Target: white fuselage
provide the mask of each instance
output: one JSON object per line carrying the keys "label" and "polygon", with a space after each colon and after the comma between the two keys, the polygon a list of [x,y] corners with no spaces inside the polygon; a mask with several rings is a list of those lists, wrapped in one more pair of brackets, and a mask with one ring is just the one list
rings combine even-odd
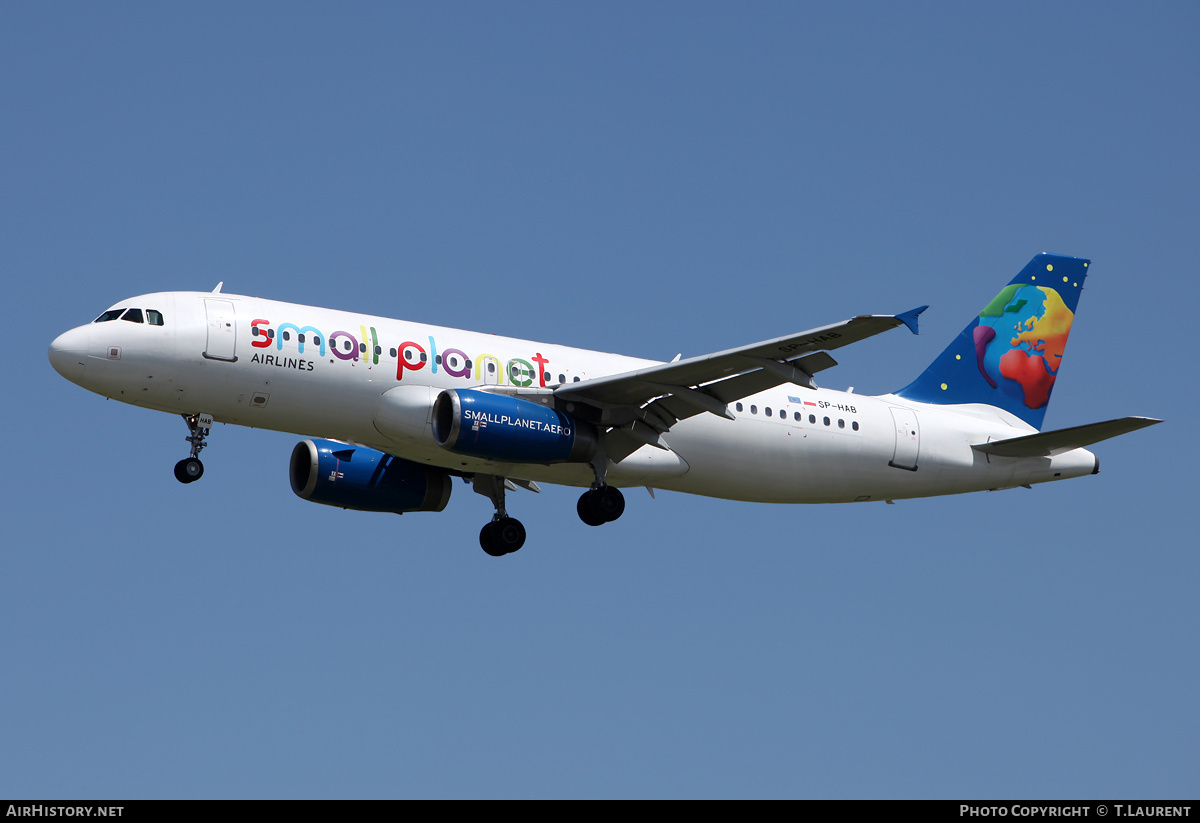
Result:
{"label": "white fuselage", "polygon": [[[210,413],[216,421],[348,441],[422,463],[467,473],[482,473],[586,487],[595,479],[589,464],[503,464],[457,455],[439,447],[428,433],[428,418],[394,426],[395,397],[435,397],[439,391],[497,385],[545,388],[643,368],[656,361],[230,294],[175,292],[137,296],[116,305],[162,313],[162,325],[116,319],[77,327],[53,341],[51,360],[63,376],[98,394],[140,406],[179,414]],[[641,485],[729,499],[782,503],[824,503],[909,498],[1009,487],[1093,473],[1097,462],[1084,448],[1051,457],[1011,458],[983,455],[971,446],[1035,431],[1010,413],[985,405],[938,406],[786,384],[731,405],[732,420],[705,413],[679,421],[663,437],[668,451],[647,445],[608,467],[607,481],[616,487]]]}

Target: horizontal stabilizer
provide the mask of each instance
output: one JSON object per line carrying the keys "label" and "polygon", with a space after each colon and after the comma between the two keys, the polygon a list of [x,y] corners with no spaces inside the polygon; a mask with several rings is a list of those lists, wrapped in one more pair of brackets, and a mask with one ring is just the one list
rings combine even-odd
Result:
{"label": "horizontal stabilizer", "polygon": [[986,454],[1007,457],[1028,457],[1051,456],[1063,453],[1162,422],[1161,420],[1144,417],[1126,417],[1113,420],[1089,424],[997,441],[972,445],[973,449]]}

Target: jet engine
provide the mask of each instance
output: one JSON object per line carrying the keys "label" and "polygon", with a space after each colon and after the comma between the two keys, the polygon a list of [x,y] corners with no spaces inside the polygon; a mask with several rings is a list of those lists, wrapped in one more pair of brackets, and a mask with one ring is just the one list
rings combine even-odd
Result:
{"label": "jet engine", "polygon": [[451,477],[444,471],[412,462],[371,449],[320,439],[299,442],[293,450],[289,470],[291,487],[299,497],[313,502],[355,510],[403,513],[418,511],[442,511],[447,505],[452,489]]}
{"label": "jet engine", "polygon": [[511,396],[473,390],[446,390],[439,394],[434,404],[432,427],[435,443],[454,453],[507,463],[587,462],[595,455],[598,434],[592,425],[572,418],[548,406]]}

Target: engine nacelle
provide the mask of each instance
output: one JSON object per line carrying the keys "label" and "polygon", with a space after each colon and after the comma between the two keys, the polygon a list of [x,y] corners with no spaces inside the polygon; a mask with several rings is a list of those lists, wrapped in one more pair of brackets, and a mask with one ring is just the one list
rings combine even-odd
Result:
{"label": "engine nacelle", "polygon": [[594,456],[597,444],[596,430],[589,424],[575,420],[552,408],[511,396],[473,390],[445,390],[438,396],[433,409],[433,436],[437,444],[455,453],[501,462],[526,463],[586,462]]}
{"label": "engine nacelle", "polygon": [[290,460],[289,475],[292,489],[299,497],[313,502],[355,510],[401,513],[419,511],[442,511],[447,505],[452,489],[451,477],[445,471],[428,467],[374,450],[321,439],[301,441],[295,447]]}

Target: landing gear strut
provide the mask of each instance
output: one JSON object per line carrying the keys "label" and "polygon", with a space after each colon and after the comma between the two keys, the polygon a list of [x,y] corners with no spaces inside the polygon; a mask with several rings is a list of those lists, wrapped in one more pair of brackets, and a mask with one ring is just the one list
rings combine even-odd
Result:
{"label": "landing gear strut", "polygon": [[589,526],[599,526],[616,520],[623,514],[625,507],[624,495],[617,488],[607,485],[605,477],[608,462],[606,454],[601,450],[597,455],[597,459],[591,464],[595,474],[595,479],[590,490],[581,495],[577,504],[577,512],[581,520]]}
{"label": "landing gear strut", "polygon": [[508,516],[505,507],[506,478],[491,475],[475,475],[472,479],[474,491],[487,497],[492,501],[496,511],[491,522],[485,524],[480,533],[480,546],[489,556],[498,557],[518,551],[524,544],[526,537],[526,530],[519,520]]}
{"label": "landing gear strut", "polygon": [[208,414],[181,415],[188,426],[190,434],[186,439],[191,445],[191,453],[189,457],[178,462],[174,469],[176,479],[185,484],[196,481],[203,475],[204,467],[198,456],[201,450],[207,445],[204,441],[212,426],[213,420],[212,415]]}

